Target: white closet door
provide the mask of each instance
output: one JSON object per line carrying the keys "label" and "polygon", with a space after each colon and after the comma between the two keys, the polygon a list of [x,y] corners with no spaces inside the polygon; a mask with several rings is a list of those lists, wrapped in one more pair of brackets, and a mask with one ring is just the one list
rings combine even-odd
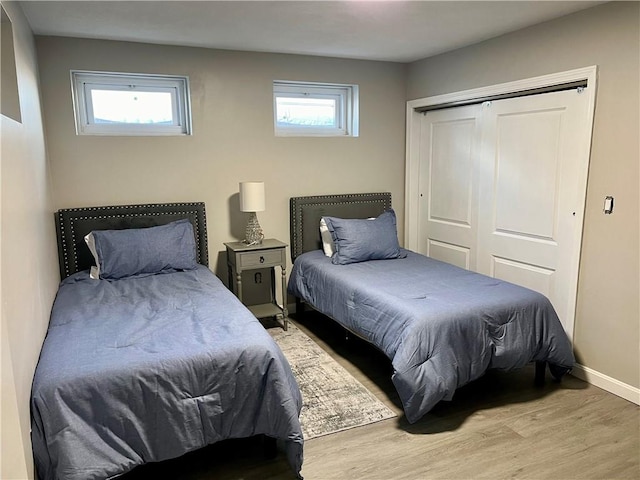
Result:
{"label": "white closet door", "polygon": [[420,137],[424,143],[419,147],[422,153],[420,165],[420,193],[419,214],[420,222],[419,251],[431,257],[465,268],[475,270],[476,266],[477,220],[477,177],[475,156],[479,146],[479,119],[483,109],[478,105],[429,112],[421,124],[422,131]]}
{"label": "white closet door", "polygon": [[421,121],[418,251],[434,258],[530,288],[546,295],[552,302],[568,334],[572,339],[588,163],[589,133],[588,97],[575,90],[506,99],[477,105],[428,112]]}
{"label": "white closet door", "polygon": [[575,90],[496,101],[483,106],[483,139],[480,152],[478,258],[476,271],[530,288],[546,295],[551,301],[567,332],[572,336],[576,293],[580,242],[588,166],[582,163],[584,147],[589,141],[583,133],[588,130],[587,97]]}

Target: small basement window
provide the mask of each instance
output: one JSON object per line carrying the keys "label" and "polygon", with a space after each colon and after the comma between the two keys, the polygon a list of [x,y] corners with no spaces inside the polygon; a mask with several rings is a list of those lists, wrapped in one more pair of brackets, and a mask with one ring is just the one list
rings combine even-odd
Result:
{"label": "small basement window", "polygon": [[112,73],[107,72],[71,71],[76,128],[76,133],[80,135],[128,135],[135,136],[158,135],[191,135],[191,118],[189,97],[188,78],[180,76]]}
{"label": "small basement window", "polygon": [[274,81],[273,85],[274,101],[274,120],[276,136],[358,136],[358,85],[351,85],[312,83],[304,82]]}

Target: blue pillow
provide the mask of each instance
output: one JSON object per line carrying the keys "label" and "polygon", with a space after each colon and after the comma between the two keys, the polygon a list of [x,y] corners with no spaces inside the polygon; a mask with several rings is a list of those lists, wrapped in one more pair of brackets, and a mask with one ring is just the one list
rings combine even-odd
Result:
{"label": "blue pillow", "polygon": [[344,219],[333,217],[323,217],[334,241],[336,251],[332,257],[332,263],[342,265],[370,260],[392,259],[404,256],[399,246],[397,235],[396,218],[394,210],[390,209],[374,219]]}
{"label": "blue pillow", "polygon": [[193,227],[188,218],[159,226],[135,229],[113,230],[97,230],[92,232],[85,238],[95,258],[99,279],[118,279],[139,274],[146,274],[180,270],[191,270],[197,267],[196,247]]}

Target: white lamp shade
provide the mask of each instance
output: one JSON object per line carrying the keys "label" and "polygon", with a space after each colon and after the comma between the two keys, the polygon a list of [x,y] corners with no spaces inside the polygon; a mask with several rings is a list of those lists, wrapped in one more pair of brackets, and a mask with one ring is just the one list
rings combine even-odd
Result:
{"label": "white lamp shade", "polygon": [[240,182],[239,187],[240,210],[244,212],[257,212],[265,210],[265,187],[264,182]]}

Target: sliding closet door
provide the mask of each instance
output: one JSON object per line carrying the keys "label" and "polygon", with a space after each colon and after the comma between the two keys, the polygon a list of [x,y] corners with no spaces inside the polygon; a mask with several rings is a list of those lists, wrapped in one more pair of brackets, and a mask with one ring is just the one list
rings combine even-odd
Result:
{"label": "sliding closet door", "polygon": [[546,295],[552,302],[567,331],[572,331],[575,302],[579,249],[586,184],[587,166],[582,164],[584,146],[590,140],[583,135],[587,129],[587,97],[576,90],[502,100],[485,104],[483,114],[483,141],[480,152],[478,256],[477,271],[530,288]]}
{"label": "sliding closet door", "polygon": [[551,300],[567,332],[572,336],[586,182],[590,128],[587,96],[574,89],[566,91],[486,102],[480,105],[429,111],[421,121],[419,232],[418,251],[432,257],[539,291]]}
{"label": "sliding closet door", "polygon": [[479,105],[429,112],[421,124],[422,131],[420,137],[423,143],[419,151],[424,152],[420,164],[420,193],[419,214],[420,222],[419,251],[431,257],[468,269],[476,270],[477,216],[477,163],[475,159],[479,146],[479,128],[481,109]]}

